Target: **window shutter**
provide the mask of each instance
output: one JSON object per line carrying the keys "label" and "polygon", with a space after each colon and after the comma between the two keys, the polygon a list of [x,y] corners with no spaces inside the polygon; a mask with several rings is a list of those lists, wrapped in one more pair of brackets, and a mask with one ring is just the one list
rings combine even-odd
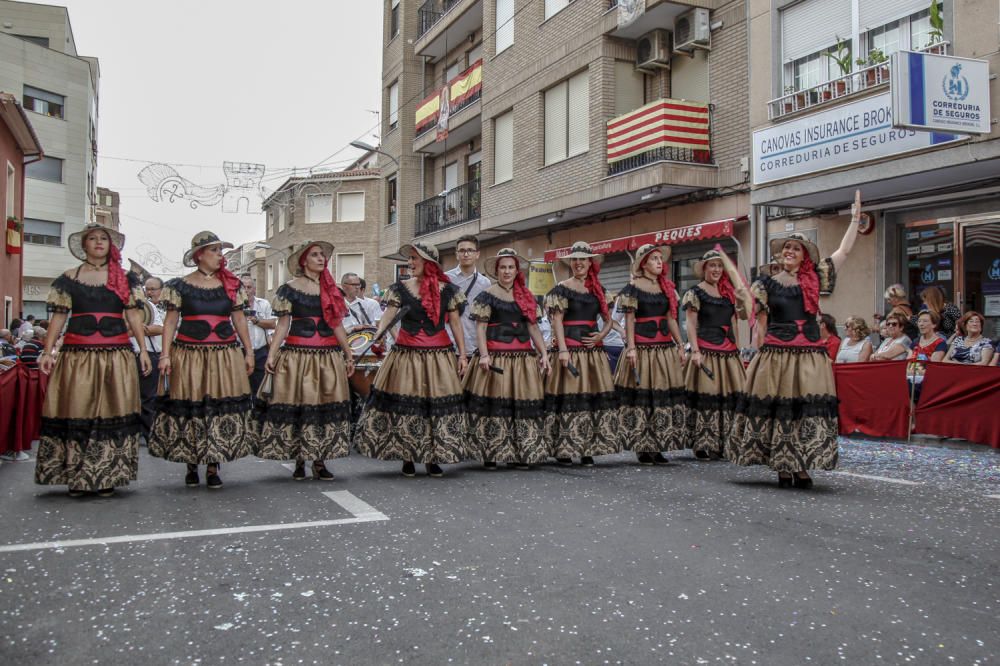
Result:
{"label": "window shutter", "polygon": [[513,159],[513,112],[511,111],[495,118],[494,123],[494,157],[495,161],[494,176],[494,183],[502,183],[512,179]]}
{"label": "window shutter", "polygon": [[708,55],[706,51],[696,50],[692,57],[681,55],[674,57],[671,64],[671,98],[691,101],[707,102],[709,98],[709,74]]}
{"label": "window shutter", "polygon": [[65,104],[65,97],[61,95],[53,93],[26,85],[23,85],[24,95],[49,102],[57,104],[61,106]]}
{"label": "window shutter", "polygon": [[568,82],[563,82],[545,91],[544,96],[544,164],[550,164],[567,158],[567,90]]}
{"label": "window shutter", "polygon": [[568,5],[570,0],[545,0],[544,7],[545,5],[545,20],[557,13]]}
{"label": "window shutter", "polygon": [[341,276],[347,273],[354,273],[360,276],[365,275],[364,260],[364,253],[352,253],[350,254],[338,254],[336,259],[337,269],[337,274]]}
{"label": "window shutter", "polygon": [[643,106],[644,102],[644,74],[636,70],[632,62],[615,60],[615,84],[616,88],[615,111],[616,116],[624,114]]}
{"label": "window shutter", "polygon": [[483,53],[483,48],[482,41],[467,52],[467,66],[471,67],[478,60],[482,59]]}
{"label": "window shutter", "polygon": [[496,0],[496,6],[495,53],[500,53],[514,44],[514,0]]}
{"label": "window shutter", "polygon": [[363,192],[338,193],[338,221],[345,222],[365,221],[365,198]]}
{"label": "window shutter", "polygon": [[328,223],[333,221],[332,212],[332,195],[326,194],[321,195],[307,195],[306,223]]}
{"label": "window shutter", "polygon": [[782,11],[781,19],[782,27],[782,60],[786,63],[811,54],[836,44],[837,35],[846,40],[852,37],[852,13],[851,0],[805,0]]}
{"label": "window shutter", "polygon": [[589,143],[589,116],[590,112],[589,97],[589,72],[585,70],[568,80],[568,136],[567,157],[588,151]]}
{"label": "window shutter", "polygon": [[925,0],[860,0],[860,28],[862,32],[877,28],[891,22],[911,15],[926,9],[930,3]]}
{"label": "window shutter", "polygon": [[390,87],[389,92],[389,118],[390,126],[393,127],[398,123],[398,82],[394,82]]}

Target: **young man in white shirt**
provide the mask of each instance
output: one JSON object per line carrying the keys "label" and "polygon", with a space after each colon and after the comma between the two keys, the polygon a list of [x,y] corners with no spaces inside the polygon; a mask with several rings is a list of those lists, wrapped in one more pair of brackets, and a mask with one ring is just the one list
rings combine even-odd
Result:
{"label": "young man in white shirt", "polygon": [[382,315],[382,310],[378,302],[363,295],[363,279],[355,273],[344,273],[339,283],[345,293],[345,300],[348,307],[348,315],[343,319],[343,324],[347,333],[351,333],[355,327],[377,327]]}
{"label": "young man in white shirt", "polygon": [[[491,282],[488,277],[478,272],[477,263],[480,255],[478,239],[472,235],[466,235],[459,238],[456,245],[456,255],[458,259],[458,266],[446,272],[451,281],[465,297],[467,302],[467,308],[480,293],[491,286]],[[466,354],[470,357],[474,355],[477,346],[476,329],[476,322],[463,314],[461,318],[463,328]]]}
{"label": "young man in white shirt", "polygon": [[268,331],[274,331],[277,321],[274,317],[271,304],[267,300],[256,297],[256,284],[254,279],[249,276],[242,276],[241,281],[247,296],[247,306],[245,311],[251,343],[255,359],[254,371],[250,376],[251,394],[254,399],[258,390],[264,379],[265,369],[269,348],[269,338]]}

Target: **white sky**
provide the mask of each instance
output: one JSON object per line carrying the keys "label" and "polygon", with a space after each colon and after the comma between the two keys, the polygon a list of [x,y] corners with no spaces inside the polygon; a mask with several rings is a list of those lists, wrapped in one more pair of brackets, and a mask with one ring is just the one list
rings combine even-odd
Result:
{"label": "white sky", "polygon": [[[222,161],[262,162],[270,173],[282,168],[314,166],[358,138],[377,144],[378,117],[369,111],[380,109],[382,1],[378,0],[170,0],[55,0],[68,8],[79,54],[98,57],[101,65],[98,185],[121,192],[122,229],[127,236],[124,256],[146,241],[158,247],[167,260],[178,262],[196,232],[209,228],[236,245],[264,238],[264,215],[224,214],[219,206],[192,210],[185,202],[159,203],[150,200],[136,174],[149,162],[175,163],[178,174],[202,186],[225,184]],[[349,147],[333,158],[326,168],[342,168],[360,152]],[[265,184],[275,190],[284,180],[265,177]]]}

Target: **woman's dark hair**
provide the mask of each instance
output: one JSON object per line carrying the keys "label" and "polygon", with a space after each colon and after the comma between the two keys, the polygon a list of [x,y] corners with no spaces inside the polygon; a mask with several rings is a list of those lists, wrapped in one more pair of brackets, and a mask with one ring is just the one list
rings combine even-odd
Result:
{"label": "woman's dark hair", "polygon": [[838,334],[837,333],[837,328],[836,319],[832,315],[825,313],[821,314],[819,319],[822,324],[826,327],[827,331],[834,335]]}
{"label": "woman's dark hair", "polygon": [[480,249],[480,245],[479,240],[475,235],[461,235],[456,241],[456,247],[463,242],[472,243],[477,251]]}

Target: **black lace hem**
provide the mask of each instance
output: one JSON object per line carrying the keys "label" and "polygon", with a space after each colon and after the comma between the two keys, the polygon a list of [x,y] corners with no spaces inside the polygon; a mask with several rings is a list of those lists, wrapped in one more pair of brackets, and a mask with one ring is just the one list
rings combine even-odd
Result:
{"label": "black lace hem", "polygon": [[708,394],[688,391],[687,396],[687,405],[692,409],[698,411],[720,411],[731,412],[735,410],[737,406],[739,394],[735,393],[723,394]]}
{"label": "black lace hem", "polygon": [[461,413],[465,411],[464,396],[461,394],[457,394],[435,398],[429,398],[418,396],[412,396],[390,393],[373,388],[366,408],[373,408],[383,412],[399,415],[434,417]]}
{"label": "black lace hem", "polygon": [[825,346],[820,346],[782,345],[766,344],[760,348],[761,352],[785,353],[802,354],[810,353],[829,354]]}
{"label": "black lace hem", "polygon": [[238,341],[228,342],[215,342],[195,343],[175,340],[172,347],[192,350],[199,349],[203,349],[207,347],[211,347],[219,349],[236,348],[242,349],[241,345]]}
{"label": "black lace hem", "polygon": [[450,344],[446,346],[428,347],[420,347],[397,343],[392,348],[392,350],[399,350],[400,352],[415,353],[448,353],[453,354],[457,353],[454,347],[454,345]]}
{"label": "black lace hem", "polygon": [[281,349],[285,350],[294,351],[297,353],[308,353],[312,354],[335,353],[343,355],[342,349],[339,345],[331,346],[313,346],[293,344],[286,342],[282,345]]}
{"label": "black lace hem", "polygon": [[736,404],[735,411],[751,417],[767,417],[778,420],[791,421],[813,417],[836,418],[838,414],[838,400],[836,396],[820,394],[811,394],[797,398],[783,398],[754,396],[744,393],[737,393],[736,398]]}
{"label": "black lace hem", "polygon": [[545,411],[553,414],[567,412],[616,411],[619,405],[619,398],[615,391],[597,393],[577,393],[555,394],[545,393],[544,406]]}
{"label": "black lace hem", "polygon": [[464,397],[468,412],[479,417],[496,417],[508,419],[535,419],[544,417],[545,411],[545,400],[521,400],[481,396],[465,390]]}
{"label": "black lace hem", "polygon": [[350,419],[351,413],[351,401],[313,405],[301,405],[268,403],[261,400],[254,403],[254,413],[259,420],[275,423],[308,426],[324,426],[333,421],[346,421]]}
{"label": "black lace hem", "polygon": [[42,417],[40,434],[44,437],[53,437],[64,441],[99,440],[125,435],[134,435],[142,432],[142,425],[139,413],[118,417],[106,418],[98,417],[90,419],[51,417]]}
{"label": "black lace hem", "polygon": [[222,398],[207,397],[200,401],[172,399],[167,395],[159,396],[157,400],[157,411],[166,415],[179,418],[200,418],[244,412],[249,412],[251,408],[251,397],[248,393],[244,395]]}
{"label": "black lace hem", "polygon": [[64,344],[60,349],[60,353],[79,352],[110,352],[127,351],[134,352],[132,345],[122,344],[103,345],[79,344]]}
{"label": "black lace hem", "polygon": [[685,389],[681,388],[665,389],[645,389],[633,387],[616,386],[617,404],[628,407],[638,407],[649,408],[674,406],[687,404],[687,397]]}

